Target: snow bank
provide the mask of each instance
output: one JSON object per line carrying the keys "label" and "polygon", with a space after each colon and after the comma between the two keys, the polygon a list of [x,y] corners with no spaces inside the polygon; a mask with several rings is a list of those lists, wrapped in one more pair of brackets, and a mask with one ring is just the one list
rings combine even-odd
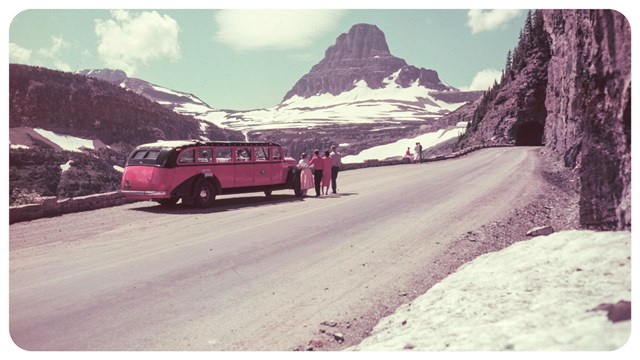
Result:
{"label": "snow bank", "polygon": [[404,156],[408,147],[413,155],[416,142],[420,142],[424,150],[464,134],[466,127],[466,122],[464,127],[458,127],[451,129],[442,129],[435,132],[426,133],[410,139],[402,139],[390,144],[381,145],[361,151],[359,154],[346,156],[341,161],[346,164],[353,163],[360,163],[372,159],[383,160],[390,157],[399,156]]}
{"label": "snow bank", "polygon": [[39,128],[33,128],[36,132],[58,146],[67,151],[81,152],[81,149],[85,148],[88,149],[94,149],[94,145],[93,140],[85,139],[71,136],[67,135],[59,134],[46,130]]}
{"label": "snow bank", "polygon": [[484,255],[467,264],[409,304],[400,307],[394,314],[382,319],[373,330],[372,335],[350,350],[411,350],[426,351],[457,350],[493,351],[504,350],[555,351],[563,350],[576,351],[615,350],[624,345],[630,335],[631,321],[611,323],[605,311],[590,311],[602,303],[616,303],[621,300],[631,300],[630,232],[598,232],[572,230],[517,243],[501,251]]}

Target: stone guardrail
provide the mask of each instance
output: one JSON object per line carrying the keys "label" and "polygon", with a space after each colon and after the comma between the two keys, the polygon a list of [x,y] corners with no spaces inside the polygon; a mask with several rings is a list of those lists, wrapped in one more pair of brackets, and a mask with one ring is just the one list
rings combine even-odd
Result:
{"label": "stone guardrail", "polygon": [[[9,206],[9,223],[12,224],[18,222],[28,221],[44,217],[51,217],[69,213],[79,212],[120,205],[135,202],[136,200],[127,199],[124,195],[118,192],[110,192],[73,198],[63,199],[58,199],[55,197],[50,197],[42,198],[40,203],[15,206]],[[407,159],[401,159],[397,160],[366,160],[362,163],[350,164],[344,164],[341,171],[370,167],[397,165],[412,163]],[[491,147],[508,147],[513,145],[485,145],[470,147],[448,155],[441,155],[423,159],[423,162],[429,162],[445,160],[456,158],[481,149]]]}
{"label": "stone guardrail", "polygon": [[61,199],[54,197],[48,197],[42,198],[40,203],[15,206],[10,206],[9,211],[9,224],[19,222],[32,220],[44,217],[51,217],[69,213],[79,212],[120,205],[133,202],[133,200],[127,199],[124,195],[117,192],[110,192],[73,198]]}

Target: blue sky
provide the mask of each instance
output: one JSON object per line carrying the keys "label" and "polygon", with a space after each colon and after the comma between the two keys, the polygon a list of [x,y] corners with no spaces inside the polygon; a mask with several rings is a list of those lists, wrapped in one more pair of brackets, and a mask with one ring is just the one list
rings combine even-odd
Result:
{"label": "blue sky", "polygon": [[[7,50],[9,61],[67,71],[102,68],[119,68],[131,75],[168,88],[195,94],[214,108],[244,110],[276,106],[300,77],[323,58],[325,51],[341,33],[347,32],[352,25],[359,23],[375,24],[384,32],[392,54],[405,60],[411,65],[437,70],[443,82],[462,89],[485,89],[504,66],[507,51],[515,46],[526,12],[507,9],[514,6],[548,8],[609,7],[622,11],[633,25],[635,17],[634,7],[620,0],[611,0],[605,4],[592,1],[540,0],[535,3],[488,0],[477,3],[466,0],[450,0],[445,3],[454,10],[420,9],[432,3],[401,0],[366,3],[376,10],[360,9],[361,2],[346,0],[324,0],[321,7],[334,10],[281,11],[275,8],[286,9],[319,6],[317,2],[283,1],[258,2],[241,0],[198,2],[183,0],[179,3],[157,0],[154,4],[158,9],[148,8],[148,1],[107,2],[100,0],[75,4],[67,0],[56,1],[57,10],[49,2],[41,0],[23,0],[19,3],[10,3],[0,17],[5,22],[9,37]],[[120,3],[132,7],[127,10],[110,10]],[[466,10],[475,6],[496,10]],[[203,4],[217,9],[203,9]],[[269,7],[265,12],[254,10]],[[229,8],[241,8],[245,10],[234,11]]]}
{"label": "blue sky", "polygon": [[323,58],[325,51],[341,33],[347,32],[352,25],[359,23],[375,24],[384,32],[392,54],[405,60],[412,65],[436,70],[444,82],[459,88],[484,88],[503,67],[507,51],[514,47],[527,10],[461,10],[395,9],[367,10],[359,9],[319,10],[212,10],[183,9],[179,10],[147,9],[137,10],[50,9],[46,10],[23,10],[13,17],[9,27],[9,62],[34,65],[66,71],[101,68],[120,68],[128,74],[165,87],[194,94],[215,108],[242,110],[276,106],[302,75]]}

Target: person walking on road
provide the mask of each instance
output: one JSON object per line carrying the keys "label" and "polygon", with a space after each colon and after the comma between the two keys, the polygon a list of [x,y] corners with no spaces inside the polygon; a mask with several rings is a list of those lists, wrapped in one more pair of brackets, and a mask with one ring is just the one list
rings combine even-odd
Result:
{"label": "person walking on road", "polygon": [[337,182],[336,184],[338,173],[342,165],[341,159],[343,155],[337,151],[335,145],[331,145],[331,151],[330,156],[332,160],[331,175],[331,181],[332,193],[335,194],[337,193]]}
{"label": "person walking on road", "polygon": [[314,155],[310,162],[310,165],[313,169],[313,173],[315,186],[316,197],[320,197],[321,183],[323,177],[324,161],[320,156],[320,153],[318,149],[314,149]]}

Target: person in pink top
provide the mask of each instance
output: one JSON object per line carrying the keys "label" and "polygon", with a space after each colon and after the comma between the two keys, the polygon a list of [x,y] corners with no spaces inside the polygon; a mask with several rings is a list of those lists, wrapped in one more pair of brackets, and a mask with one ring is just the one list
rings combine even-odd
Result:
{"label": "person in pink top", "polygon": [[324,161],[320,156],[320,153],[318,149],[314,149],[314,155],[309,164],[313,169],[314,181],[315,187],[316,197],[320,197],[320,192],[321,182],[323,177]]}
{"label": "person in pink top", "polygon": [[325,151],[325,155],[323,158],[324,164],[324,168],[322,182],[322,194],[324,195],[328,195],[329,191],[329,187],[331,183],[332,162],[332,158],[330,157],[330,153],[329,151]]}

